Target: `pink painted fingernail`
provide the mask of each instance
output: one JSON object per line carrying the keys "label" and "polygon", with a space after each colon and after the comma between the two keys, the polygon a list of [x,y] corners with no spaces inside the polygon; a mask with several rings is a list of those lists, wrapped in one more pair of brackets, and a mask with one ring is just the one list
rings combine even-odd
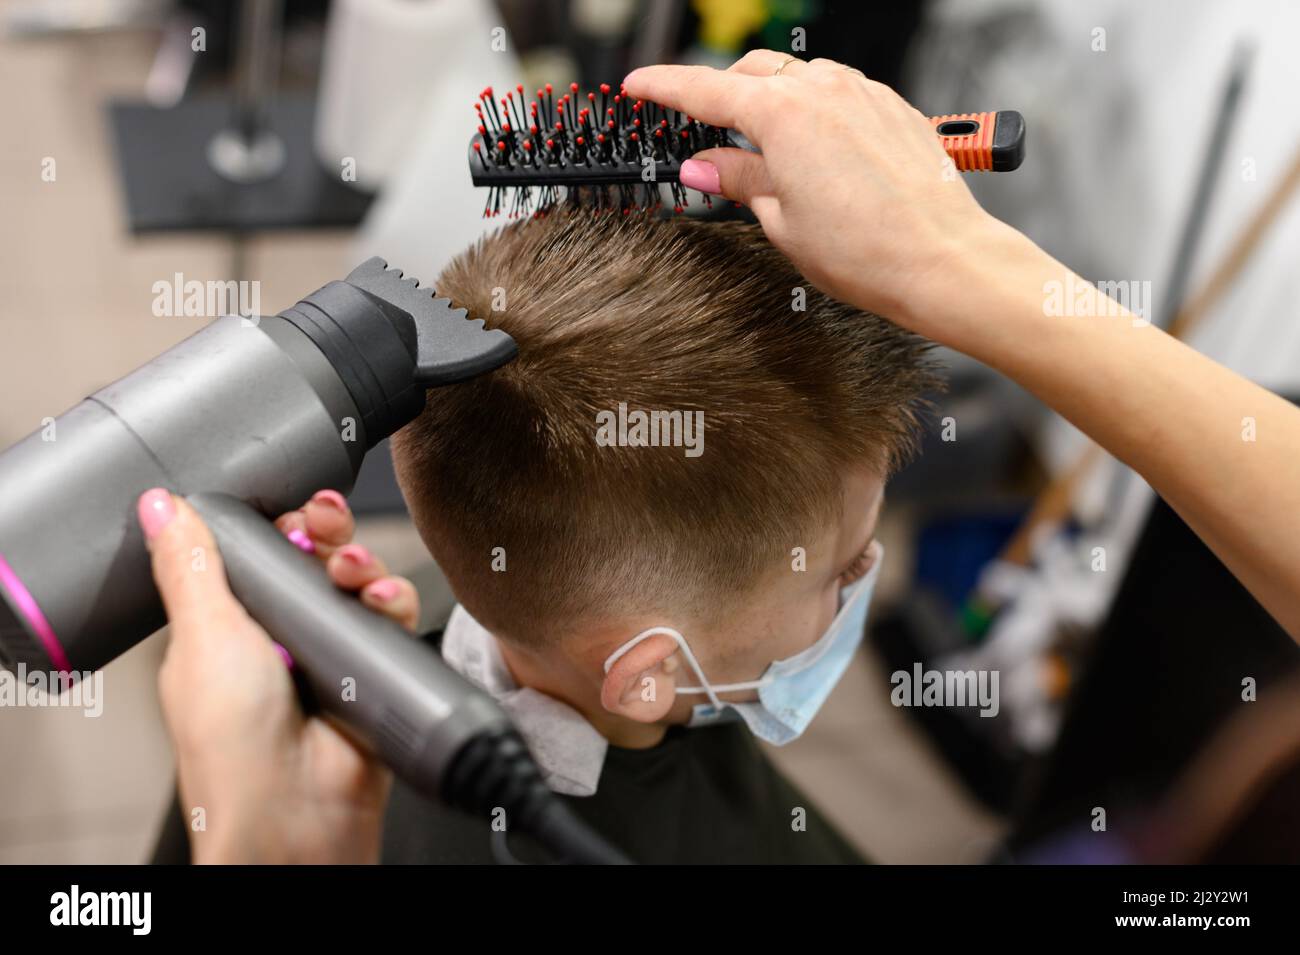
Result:
{"label": "pink painted fingernail", "polygon": [[370,565],[373,559],[369,551],[361,545],[353,544],[349,544],[340,548],[338,552],[342,557],[357,566],[362,567]]}
{"label": "pink painted fingernail", "polygon": [[288,669],[293,670],[295,666],[293,657],[285,647],[278,643],[273,644],[285,665]]}
{"label": "pink painted fingernail", "polygon": [[316,545],[306,533],[302,529],[295,528],[286,535],[287,539],[305,553],[313,555],[316,551]]}
{"label": "pink painted fingernail", "polygon": [[683,186],[716,195],[721,193],[719,173],[716,166],[706,161],[689,159],[682,162],[679,174],[679,180]]}
{"label": "pink painted fingernail", "polygon": [[382,603],[388,603],[397,597],[399,590],[399,586],[397,582],[389,578],[382,578],[373,582],[365,588],[366,595],[372,599]]}
{"label": "pink painted fingernail", "polygon": [[154,488],[142,494],[138,501],[137,508],[138,519],[147,540],[153,540],[161,530],[165,526],[177,515],[174,498],[166,489]]}
{"label": "pink painted fingernail", "polygon": [[317,492],[311,499],[314,502],[320,503],[334,508],[342,512],[347,512],[348,506],[345,498],[338,491],[326,489]]}

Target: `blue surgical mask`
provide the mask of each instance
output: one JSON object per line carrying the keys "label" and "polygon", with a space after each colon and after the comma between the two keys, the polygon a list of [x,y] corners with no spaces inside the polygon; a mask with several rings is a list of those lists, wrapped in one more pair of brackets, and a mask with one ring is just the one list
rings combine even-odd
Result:
{"label": "blue surgical mask", "polygon": [[[883,548],[876,542],[872,567],[862,579],[841,590],[838,613],[826,632],[811,646],[791,657],[773,662],[757,681],[711,686],[682,633],[669,627],[654,627],[639,633],[613,653],[604,664],[605,671],[636,645],[657,633],[672,637],[701,685],[676,689],[678,693],[705,695],[709,701],[695,706],[688,726],[706,726],[728,716],[730,710],[744,720],[754,735],[778,747],[800,737],[844,674],[863,637],[867,613],[883,559]],[[720,700],[718,694],[757,689],[759,701],[734,703]]]}

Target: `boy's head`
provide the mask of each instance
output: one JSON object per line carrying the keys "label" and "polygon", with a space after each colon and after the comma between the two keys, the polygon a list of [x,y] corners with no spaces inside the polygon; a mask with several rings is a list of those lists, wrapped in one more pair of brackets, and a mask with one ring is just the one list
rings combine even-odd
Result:
{"label": "boy's head", "polygon": [[[590,682],[605,710],[650,723],[673,719],[689,709],[659,682],[658,701],[641,701],[639,680],[648,669],[688,687],[670,638],[647,639],[603,677],[599,666],[611,650],[642,629],[663,624],[683,632],[711,683],[753,680],[771,663],[809,646],[831,623],[840,587],[867,569],[859,558],[870,542],[886,476],[913,450],[921,394],[935,384],[924,342],[884,320],[836,302],[814,289],[753,225],[556,214],[506,227],[464,252],[437,279],[437,292],[516,338],[517,360],[487,376],[430,394],[427,409],[392,442],[397,472],[415,523],[466,609],[505,644],[513,667],[567,688]],[[569,700],[587,712],[591,701]]]}

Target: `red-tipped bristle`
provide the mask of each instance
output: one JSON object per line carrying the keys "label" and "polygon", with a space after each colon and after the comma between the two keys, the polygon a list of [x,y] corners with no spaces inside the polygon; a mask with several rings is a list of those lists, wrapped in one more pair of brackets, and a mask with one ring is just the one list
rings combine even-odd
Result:
{"label": "red-tipped bristle", "polygon": [[[555,86],[546,84],[536,90],[535,99],[527,100],[522,82],[497,100],[492,87],[485,87],[475,107],[478,135],[470,144],[485,173],[529,170],[522,184],[493,187],[485,212],[488,217],[541,218],[567,195],[579,205],[583,204],[573,187],[566,187],[552,174],[575,164],[593,171],[597,187],[605,173],[625,173],[650,158],[671,168],[700,149],[729,144],[728,131],[652,102],[631,98],[623,85],[598,84],[599,102],[594,91],[585,93],[585,103],[579,97],[581,85],[575,81],[554,101]],[[648,191],[635,191],[633,186],[611,182],[598,193],[591,211],[599,215],[651,214],[665,205]],[[686,188],[672,182],[672,211],[679,213],[689,208]],[[653,138],[647,142],[644,133],[653,129]]]}

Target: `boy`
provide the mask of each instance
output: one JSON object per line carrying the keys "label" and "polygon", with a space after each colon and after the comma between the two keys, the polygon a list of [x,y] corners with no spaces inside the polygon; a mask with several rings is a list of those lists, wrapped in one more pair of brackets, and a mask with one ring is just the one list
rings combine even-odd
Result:
{"label": "boy", "polygon": [[[881,553],[872,540],[886,478],[912,451],[922,393],[936,384],[923,341],[879,318],[833,301],[811,287],[754,226],[558,213],[489,235],[451,264],[436,283],[439,293],[516,338],[520,357],[492,375],[431,394],[426,412],[393,439],[395,469],[415,523],[460,601],[440,640],[449,664],[493,693],[515,720],[552,786],[594,827],[637,862],[859,862],[853,850],[764,758],[753,736],[779,745],[799,736],[848,664],[859,642]],[[386,819],[384,857],[389,862],[490,862],[504,851],[489,819],[474,821],[418,797],[397,784]],[[532,848],[513,838],[505,851],[536,859]]]}

